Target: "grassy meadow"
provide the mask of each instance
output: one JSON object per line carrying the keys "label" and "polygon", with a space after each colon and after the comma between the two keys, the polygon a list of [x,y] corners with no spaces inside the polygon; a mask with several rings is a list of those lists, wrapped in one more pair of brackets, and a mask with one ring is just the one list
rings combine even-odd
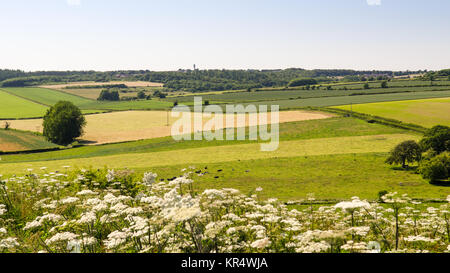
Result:
{"label": "grassy meadow", "polygon": [[19,97],[10,94],[0,89],[0,119],[8,119],[25,118],[40,117],[44,115],[47,107]]}
{"label": "grassy meadow", "polygon": [[27,132],[12,130],[8,130],[0,129],[0,152],[8,152],[25,151],[56,148],[59,146],[45,140],[42,136]]}
{"label": "grassy meadow", "polygon": [[401,101],[377,103],[350,105],[335,107],[340,109],[349,110],[353,109],[353,111],[377,116],[399,120],[403,122],[416,124],[431,128],[436,125],[443,125],[450,126],[450,98],[441,98],[437,99],[431,99],[417,100]]}

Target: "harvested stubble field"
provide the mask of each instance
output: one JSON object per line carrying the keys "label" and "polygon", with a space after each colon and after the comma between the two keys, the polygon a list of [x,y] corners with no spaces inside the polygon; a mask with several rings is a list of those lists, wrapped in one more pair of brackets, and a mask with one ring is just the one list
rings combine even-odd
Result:
{"label": "harvested stubble field", "polygon": [[341,106],[335,108],[347,110],[353,109],[356,112],[378,116],[387,118],[396,119],[408,123],[412,123],[428,127],[432,127],[436,125],[445,125],[450,126],[450,98],[440,98],[436,99],[431,99],[415,100],[375,103]]}
{"label": "harvested stubble field", "polygon": [[[171,135],[171,125],[179,119],[173,117],[165,111],[128,111],[124,112],[118,112],[86,116],[87,124],[82,140],[88,143],[97,144],[102,144],[165,137]],[[318,112],[298,111],[286,111],[279,113],[279,119],[280,123],[308,120],[323,119],[332,117],[332,114]],[[7,121],[11,123],[11,128],[28,131],[42,132],[42,119],[35,119],[31,120],[15,120]],[[223,126],[215,128],[220,129],[226,128],[226,123],[227,115],[225,114],[218,118],[223,120]],[[194,115],[201,115],[191,113],[191,132],[194,132]],[[207,123],[210,120],[218,117],[211,117],[203,116],[203,123]],[[249,126],[250,118],[247,114],[245,118],[245,126]],[[236,114],[233,118],[235,121],[235,128],[237,118],[243,114]],[[268,114],[268,124],[272,123]],[[169,116],[169,125],[167,122]]]}
{"label": "harvested stubble field", "polygon": [[111,82],[75,82],[64,84],[50,85],[46,85],[40,86],[44,88],[57,89],[64,89],[70,87],[91,86],[95,86],[114,85],[123,84],[127,86],[128,87],[161,87],[164,85],[160,83],[149,82],[137,81],[113,81]]}

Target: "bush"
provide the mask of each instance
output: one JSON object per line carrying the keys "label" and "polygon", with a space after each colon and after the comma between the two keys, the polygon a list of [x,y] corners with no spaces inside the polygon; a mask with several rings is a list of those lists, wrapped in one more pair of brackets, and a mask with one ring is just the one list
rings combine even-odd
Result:
{"label": "bush", "polygon": [[419,168],[419,172],[424,179],[428,179],[431,182],[435,182],[441,180],[448,180],[450,172],[450,157],[448,151],[435,157],[422,161]]}
{"label": "bush", "polygon": [[145,99],[146,97],[146,95],[144,91],[140,91],[137,95],[137,98],[140,99]]}
{"label": "bush", "polygon": [[44,128],[43,133],[47,140],[59,145],[67,145],[73,142],[76,138],[81,136],[83,133],[83,128],[86,124],[85,119],[81,112],[81,110],[72,103],[67,101],[60,101],[48,110],[45,115],[43,121],[43,126]]}
{"label": "bush", "polygon": [[102,90],[97,100],[102,101],[118,101],[120,100],[120,96],[118,91]]}
{"label": "bush", "polygon": [[423,150],[433,149],[437,154],[439,154],[445,151],[449,151],[450,149],[450,127],[439,125],[432,128],[425,133],[424,138],[420,141],[420,145],[421,145]]}
{"label": "bush", "polygon": [[388,86],[387,81],[383,81],[381,84],[381,88],[388,88]]}

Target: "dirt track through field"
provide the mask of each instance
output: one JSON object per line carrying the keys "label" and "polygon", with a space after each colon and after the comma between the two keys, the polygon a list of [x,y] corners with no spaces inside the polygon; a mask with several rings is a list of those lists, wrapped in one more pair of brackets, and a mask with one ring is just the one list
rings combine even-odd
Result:
{"label": "dirt track through field", "polygon": [[[172,126],[179,118],[171,117],[171,115],[164,111],[126,111],[92,115],[86,116],[87,124],[85,129],[85,133],[81,139],[89,144],[104,144],[155,138],[171,136]],[[279,113],[279,123],[309,120],[326,119],[334,116],[327,113],[303,111],[284,111]],[[239,117],[243,118],[246,126],[252,125],[250,117],[259,118],[258,114],[252,114],[253,116],[239,114],[232,116],[224,114],[213,118],[224,121],[223,124],[212,128],[217,129],[244,127],[236,123]],[[11,128],[29,131],[42,132],[42,119],[34,119],[32,120],[10,120]],[[194,132],[194,114],[190,114],[191,116],[190,132]],[[262,122],[258,125],[272,124],[271,116],[269,113],[267,122]],[[233,126],[227,126],[226,118],[234,119]],[[203,124],[208,123],[212,118],[203,116]],[[195,114],[198,118],[200,114]],[[188,122],[185,126],[189,127]]]}

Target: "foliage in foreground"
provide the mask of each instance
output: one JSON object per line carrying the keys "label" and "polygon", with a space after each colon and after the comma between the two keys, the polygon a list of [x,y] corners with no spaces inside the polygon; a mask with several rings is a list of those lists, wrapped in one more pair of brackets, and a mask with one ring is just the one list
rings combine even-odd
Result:
{"label": "foliage in foreground", "polygon": [[360,252],[364,253],[393,252],[450,252],[450,225],[449,204],[445,203],[438,208],[426,206],[396,193],[382,195],[383,203],[369,203],[356,197],[349,201],[339,203],[334,206],[313,207],[314,197],[307,197],[311,205],[299,210],[292,209],[274,199],[263,201],[257,195],[264,189],[256,188],[252,196],[245,196],[235,189],[206,190],[201,193],[195,191],[195,184],[191,178],[196,174],[189,172],[169,182],[157,181],[157,175],[152,173],[139,177],[131,171],[96,170],[84,170],[65,173],[47,173],[43,167],[45,174],[39,175],[31,173],[24,177],[14,177],[3,180],[0,186],[0,252],[46,252],[50,253],[69,252],[97,253],[101,252],[152,253],[203,253],[292,252],[309,253],[330,252],[337,253]]}

